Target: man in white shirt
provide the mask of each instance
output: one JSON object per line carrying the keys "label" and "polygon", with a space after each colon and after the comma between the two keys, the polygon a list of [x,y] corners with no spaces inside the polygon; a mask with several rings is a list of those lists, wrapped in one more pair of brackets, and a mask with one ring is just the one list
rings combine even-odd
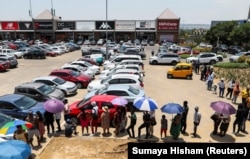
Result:
{"label": "man in white shirt", "polygon": [[194,131],[193,136],[196,137],[197,136],[197,132],[196,134],[197,131],[197,128],[199,124],[201,119],[201,115],[199,111],[199,107],[197,106],[195,107],[194,120]]}
{"label": "man in white shirt", "polygon": [[98,121],[98,107],[96,103],[97,102],[92,102],[91,105],[93,106],[92,109],[92,114],[91,125],[92,135],[96,134],[97,133]]}

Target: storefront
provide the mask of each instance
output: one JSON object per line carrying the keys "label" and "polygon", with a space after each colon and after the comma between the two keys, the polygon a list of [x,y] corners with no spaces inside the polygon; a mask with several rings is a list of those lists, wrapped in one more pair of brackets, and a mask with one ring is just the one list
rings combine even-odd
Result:
{"label": "storefront", "polygon": [[84,41],[85,40],[90,40],[94,39],[95,22],[96,21],[76,21],[76,30],[74,32],[74,38],[76,41],[80,40]]}
{"label": "storefront", "polygon": [[136,35],[135,37],[135,21],[115,21],[115,39],[117,42],[122,41],[126,41],[135,39]]}
{"label": "storefront", "polygon": [[[115,26],[115,21],[96,21],[95,24],[96,28],[95,26],[95,31],[94,36],[96,40],[100,39],[108,39],[113,41],[115,38],[115,32],[114,34]],[[107,38],[106,37],[107,34]]]}
{"label": "storefront", "polygon": [[143,40],[151,41],[151,40],[155,41],[157,39],[155,38],[156,32],[155,25],[155,21],[149,20],[151,21],[136,21],[135,35],[136,39]]}

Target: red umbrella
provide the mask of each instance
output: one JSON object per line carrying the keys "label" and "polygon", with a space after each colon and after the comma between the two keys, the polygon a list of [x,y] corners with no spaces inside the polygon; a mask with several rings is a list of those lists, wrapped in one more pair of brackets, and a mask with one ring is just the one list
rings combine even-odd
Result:
{"label": "red umbrella", "polygon": [[51,113],[55,113],[62,112],[64,109],[64,103],[61,101],[57,99],[50,99],[45,102],[44,103],[44,109],[49,112]]}

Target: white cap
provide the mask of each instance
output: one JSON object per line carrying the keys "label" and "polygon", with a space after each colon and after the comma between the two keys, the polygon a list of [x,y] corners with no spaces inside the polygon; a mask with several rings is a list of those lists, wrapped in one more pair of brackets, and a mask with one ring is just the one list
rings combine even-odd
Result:
{"label": "white cap", "polygon": [[96,102],[94,101],[92,102],[91,103],[92,106],[96,106]]}

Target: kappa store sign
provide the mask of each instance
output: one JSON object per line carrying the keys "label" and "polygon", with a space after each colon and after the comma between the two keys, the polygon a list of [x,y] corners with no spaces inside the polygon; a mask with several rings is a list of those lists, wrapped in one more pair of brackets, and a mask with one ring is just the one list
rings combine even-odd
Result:
{"label": "kappa store sign", "polygon": [[1,22],[1,26],[2,30],[19,30],[19,27],[18,22]]}
{"label": "kappa store sign", "polygon": [[158,22],[157,29],[160,30],[178,30],[179,28],[179,20],[158,20]]}
{"label": "kappa store sign", "polygon": [[115,24],[115,22],[113,21],[106,21],[108,22],[104,21],[96,21],[96,30],[114,30]]}
{"label": "kappa store sign", "polygon": [[19,29],[22,30],[33,30],[33,27],[32,22],[19,22]]}

